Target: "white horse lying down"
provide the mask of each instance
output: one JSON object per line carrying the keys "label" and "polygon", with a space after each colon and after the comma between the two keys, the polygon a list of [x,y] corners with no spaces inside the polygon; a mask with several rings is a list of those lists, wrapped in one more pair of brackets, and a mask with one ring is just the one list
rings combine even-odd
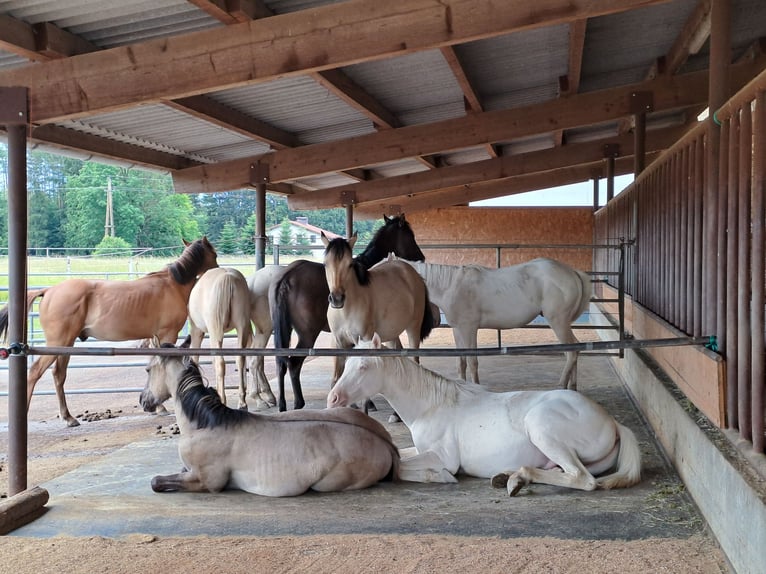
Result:
{"label": "white horse lying down", "polygon": [[386,478],[398,479],[399,454],[388,433],[380,423],[356,409],[297,410],[270,415],[226,408],[214,389],[205,386],[197,365],[189,357],[171,356],[154,356],[147,369],[149,377],[140,399],[145,410],[152,409],[172,396],[175,400],[175,411],[180,430],[179,453],[185,469],[180,473],[166,476],[154,476],[151,488],[156,492],[179,491],[219,491],[227,487],[267,496],[297,496],[310,489],[323,492],[366,488]]}
{"label": "white horse lying down", "polygon": [[[639,445],[632,431],[614,420],[601,406],[578,392],[569,390],[493,392],[473,384],[445,378],[403,357],[390,356],[364,357],[348,357],[344,373],[327,396],[327,407],[341,407],[380,393],[387,399],[410,430],[415,447],[413,452],[402,452],[400,479],[421,482],[456,482],[454,474],[461,472],[471,476],[490,478],[493,486],[507,489],[510,496],[516,495],[522,486],[535,482],[586,490],[629,487],[639,482],[641,465]],[[382,348],[377,333],[371,342],[358,344],[357,348]],[[610,474],[593,478],[611,470]]]}

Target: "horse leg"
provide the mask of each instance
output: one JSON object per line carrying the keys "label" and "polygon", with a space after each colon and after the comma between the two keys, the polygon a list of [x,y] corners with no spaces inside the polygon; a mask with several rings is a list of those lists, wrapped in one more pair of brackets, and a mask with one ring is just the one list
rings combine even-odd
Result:
{"label": "horse leg", "polygon": [[[255,356],[251,359],[249,368],[253,382],[249,394],[256,402],[256,409],[268,408],[278,403],[270,387],[268,380],[265,375],[264,360],[264,356]],[[252,348],[257,348],[264,349],[267,344],[271,333],[262,333],[256,330],[253,337],[252,344]]]}
{"label": "horse leg", "polygon": [[278,356],[275,358],[276,362],[278,383],[278,390],[279,394],[278,403],[278,410],[282,412],[286,411],[286,404],[284,390],[284,381],[288,366],[288,361],[289,357],[283,356]]}
{"label": "horse leg", "polygon": [[53,370],[53,374],[56,392],[59,405],[59,410],[60,418],[65,421],[69,427],[79,426],[80,423],[70,414],[66,402],[64,390],[64,384],[66,379],[67,369],[70,358],[70,356],[61,355],[57,357]]}
{"label": "horse leg", "polygon": [[[288,357],[288,363],[294,397],[293,407],[295,410],[302,409],[305,405],[305,401],[302,392],[302,388],[300,379],[300,375],[305,357],[302,356],[298,357]],[[280,396],[282,396],[283,388],[280,388]]]}
{"label": "horse leg", "polygon": [[[574,351],[567,351],[565,354],[566,361],[565,366],[559,381],[559,387],[566,389],[577,390],[577,359],[578,353]],[[570,324],[560,320],[553,320],[549,318],[549,322],[560,343],[566,344],[577,343],[578,341],[574,334]]]}
{"label": "horse leg", "polygon": [[[225,362],[225,357],[221,356],[214,356],[213,359],[217,388],[223,405],[227,405],[225,383],[225,373],[226,369]],[[211,334],[210,339],[210,344],[211,348],[220,349],[222,348],[223,339]]]}
{"label": "horse leg", "polygon": [[590,491],[597,489],[597,481],[578,457],[574,449],[567,446],[558,439],[552,437],[549,430],[538,432],[529,432],[530,441],[550,460],[549,466],[559,468],[539,468],[524,466],[515,471],[507,471],[496,475],[491,478],[491,485],[496,488],[506,488],[510,496],[515,496],[522,487],[533,482]]}
{"label": "horse leg", "polygon": [[[459,377],[464,380],[470,381],[479,384],[478,363],[478,357],[474,355],[464,356],[459,358]],[[477,338],[478,328],[469,327],[467,328],[454,328],[453,332],[457,348],[465,348],[476,349],[478,344]],[[468,377],[466,380],[466,371],[467,370]]]}
{"label": "horse leg", "polygon": [[[204,331],[196,326],[193,321],[189,320],[190,330],[190,348],[201,348],[201,343],[204,337]],[[199,355],[191,357],[197,363],[199,363]]]}
{"label": "horse leg", "polygon": [[418,453],[416,447],[410,447],[408,448],[400,449],[400,470],[399,477],[401,481],[430,483],[457,483],[454,473],[449,470],[439,456],[432,451],[427,451],[423,453]]}
{"label": "horse leg", "polygon": [[[34,389],[37,383],[44,373],[59,357],[52,355],[44,355],[36,359],[33,364],[28,373],[27,382],[27,411],[28,413],[31,402]],[[76,424],[70,426],[77,426],[77,421],[75,420]]]}

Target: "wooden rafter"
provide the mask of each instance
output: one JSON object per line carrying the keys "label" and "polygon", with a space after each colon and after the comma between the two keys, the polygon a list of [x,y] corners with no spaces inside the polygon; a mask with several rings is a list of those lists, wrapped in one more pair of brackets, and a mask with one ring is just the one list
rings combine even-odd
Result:
{"label": "wooden rafter", "polygon": [[209,15],[225,24],[231,24],[249,21],[254,19],[266,17],[272,15],[272,11],[260,0],[186,0],[190,3],[196,6]]}
{"label": "wooden rafter", "polygon": [[[559,81],[560,85],[559,93],[559,97],[566,97],[570,95],[578,93],[581,79],[582,69],[582,60],[584,51],[585,37],[587,25],[587,20],[583,19],[572,22],[569,26],[568,61],[568,71],[566,76],[562,76]],[[554,145],[559,146],[563,144],[564,130],[557,130],[554,134]]]}
{"label": "wooden rafter", "polygon": [[[30,88],[31,122],[46,123],[214,91],[287,76],[321,71],[346,65],[428,49],[607,14],[663,2],[668,0],[538,0],[533,3],[496,3],[491,0],[392,0],[382,3],[377,0],[355,0],[310,9],[310,17],[302,11],[169,38],[144,42],[0,72],[0,86],[22,85]],[[381,18],[388,24],[381,28]]]}

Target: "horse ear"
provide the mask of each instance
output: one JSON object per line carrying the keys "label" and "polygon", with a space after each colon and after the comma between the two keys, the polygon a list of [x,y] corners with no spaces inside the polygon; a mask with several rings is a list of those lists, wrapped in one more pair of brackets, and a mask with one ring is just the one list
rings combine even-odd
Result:
{"label": "horse ear", "polygon": [[406,223],[405,218],[404,212],[399,215],[399,225],[402,226]]}
{"label": "horse ear", "polygon": [[382,345],[382,343],[379,335],[376,331],[373,335],[372,340],[372,347],[376,349],[380,349]]}
{"label": "horse ear", "polygon": [[187,335],[183,342],[179,347],[180,348],[190,348],[191,342],[191,334]]}
{"label": "horse ear", "polygon": [[324,231],[321,231],[321,240],[323,244],[325,247],[326,249],[329,245],[330,241],[325,234]]}
{"label": "horse ear", "polygon": [[383,214],[383,217],[384,221],[386,224],[390,223],[393,219],[394,218],[390,218],[385,214]]}
{"label": "horse ear", "polygon": [[184,246],[187,246],[187,248],[190,244],[191,243],[182,238],[182,243],[183,241]]}
{"label": "horse ear", "polygon": [[357,240],[357,231],[354,231],[353,235],[349,238],[348,242],[351,249],[353,249],[354,246]]}

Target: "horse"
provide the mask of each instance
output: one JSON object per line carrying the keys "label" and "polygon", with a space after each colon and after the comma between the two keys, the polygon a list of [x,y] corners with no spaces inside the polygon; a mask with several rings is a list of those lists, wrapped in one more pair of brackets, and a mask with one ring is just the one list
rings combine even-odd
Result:
{"label": "horse", "polygon": [[[250,347],[253,337],[250,320],[251,312],[250,292],[244,275],[238,269],[217,267],[203,273],[191,291],[188,304],[190,327],[190,340],[192,348],[199,348],[205,333],[209,333],[211,348],[222,348],[225,332],[236,329],[239,348]],[[223,404],[226,404],[225,385],[225,357],[216,355],[213,360],[218,390]],[[239,374],[239,408],[246,409],[247,405],[245,397],[246,375],[245,357],[240,355],[235,358]]]}
{"label": "horse", "polygon": [[[198,275],[218,266],[216,250],[207,238],[203,237],[190,243],[184,241],[185,248],[177,260],[163,269],[129,281],[69,279],[53,286],[28,292],[26,306],[27,312],[36,298],[42,297],[39,309],[39,318],[48,346],[72,346],[78,337],[83,341],[90,337],[108,341],[121,341],[157,337],[163,343],[175,342],[186,321],[189,296]],[[43,355],[34,362],[28,374],[27,385],[27,409],[30,404],[35,385],[48,367],[55,362],[53,373],[61,418],[72,428],[80,423],[71,415],[67,407],[64,391],[69,355]],[[8,310],[6,305],[0,312],[0,338],[5,339],[8,325]]]}
{"label": "horse", "polygon": [[[371,340],[374,333],[378,333],[385,341],[391,341],[399,347],[399,334],[407,332],[408,347],[417,349],[433,328],[434,322],[427,288],[422,278],[408,263],[400,260],[388,260],[368,269],[352,258],[352,250],[356,240],[356,235],[349,240],[342,238],[329,239],[322,232],[321,239],[325,246],[324,265],[329,292],[328,323],[338,348],[352,348],[357,340]],[[333,384],[337,381],[343,371],[346,358],[337,356]]]}
{"label": "horse", "polygon": [[[578,343],[570,324],[588,308],[592,292],[592,284],[589,276],[558,261],[547,258],[539,258],[521,264],[495,269],[475,265],[457,266],[416,262],[410,263],[424,279],[431,298],[442,310],[448,323],[452,326],[456,347],[477,348],[477,332],[479,328],[504,329],[523,327],[540,314],[544,316],[561,343]],[[561,387],[576,390],[577,380],[577,351],[567,351],[565,367],[558,382]],[[459,378],[466,379],[466,362],[470,381],[479,383],[478,360],[476,356],[458,358]]]}
{"label": "horse", "polygon": [[[495,392],[465,381],[448,379],[403,356],[350,356],[342,376],[328,394],[327,407],[341,407],[380,392],[391,404],[411,431],[414,447],[402,451],[401,479],[419,482],[456,482],[455,474],[459,472],[475,477],[490,478],[492,486],[507,489],[509,496],[515,496],[523,486],[533,482],[584,490],[623,488],[639,483],[641,475],[641,461],[639,445],[632,431],[619,423],[598,404],[577,391],[568,390]],[[370,342],[361,342],[356,347],[377,350],[381,348],[380,338],[376,333]]]}
{"label": "horse", "polygon": [[[321,331],[330,332],[327,315],[329,293],[323,264],[306,260],[297,260],[288,265],[282,274],[269,287],[269,301],[273,324],[275,349],[289,349],[292,330],[298,334],[297,348],[312,348]],[[366,270],[392,253],[407,260],[422,261],[425,257],[415,241],[414,233],[403,215],[392,217],[384,216],[384,225],[380,227],[364,251],[354,259]],[[279,391],[279,411],[287,410],[284,395],[284,380],[286,372],[289,368],[294,398],[293,409],[302,409],[305,404],[299,379],[305,356],[277,357],[276,358]]]}
{"label": "horse", "polygon": [[148,412],[172,396],[180,432],[179,451],[183,469],[179,474],[155,476],[150,483],[153,491],[218,492],[227,487],[270,497],[296,496],[308,491],[330,492],[366,488],[386,479],[398,480],[399,454],[388,433],[381,424],[358,410],[346,409],[292,411],[270,415],[226,408],[214,389],[205,386],[197,364],[189,357],[171,356],[153,356],[148,367],[148,379],[140,398],[141,405]]}
{"label": "horse", "polygon": [[[284,266],[269,265],[257,270],[247,278],[247,284],[250,295],[250,318],[253,325],[253,340],[252,347],[262,349],[266,347],[271,336],[273,328],[268,296],[269,287],[281,274],[285,270]],[[253,382],[253,386],[249,395],[257,400],[261,406],[269,406],[278,404],[265,374],[264,356],[254,356],[250,358],[249,368]]]}

